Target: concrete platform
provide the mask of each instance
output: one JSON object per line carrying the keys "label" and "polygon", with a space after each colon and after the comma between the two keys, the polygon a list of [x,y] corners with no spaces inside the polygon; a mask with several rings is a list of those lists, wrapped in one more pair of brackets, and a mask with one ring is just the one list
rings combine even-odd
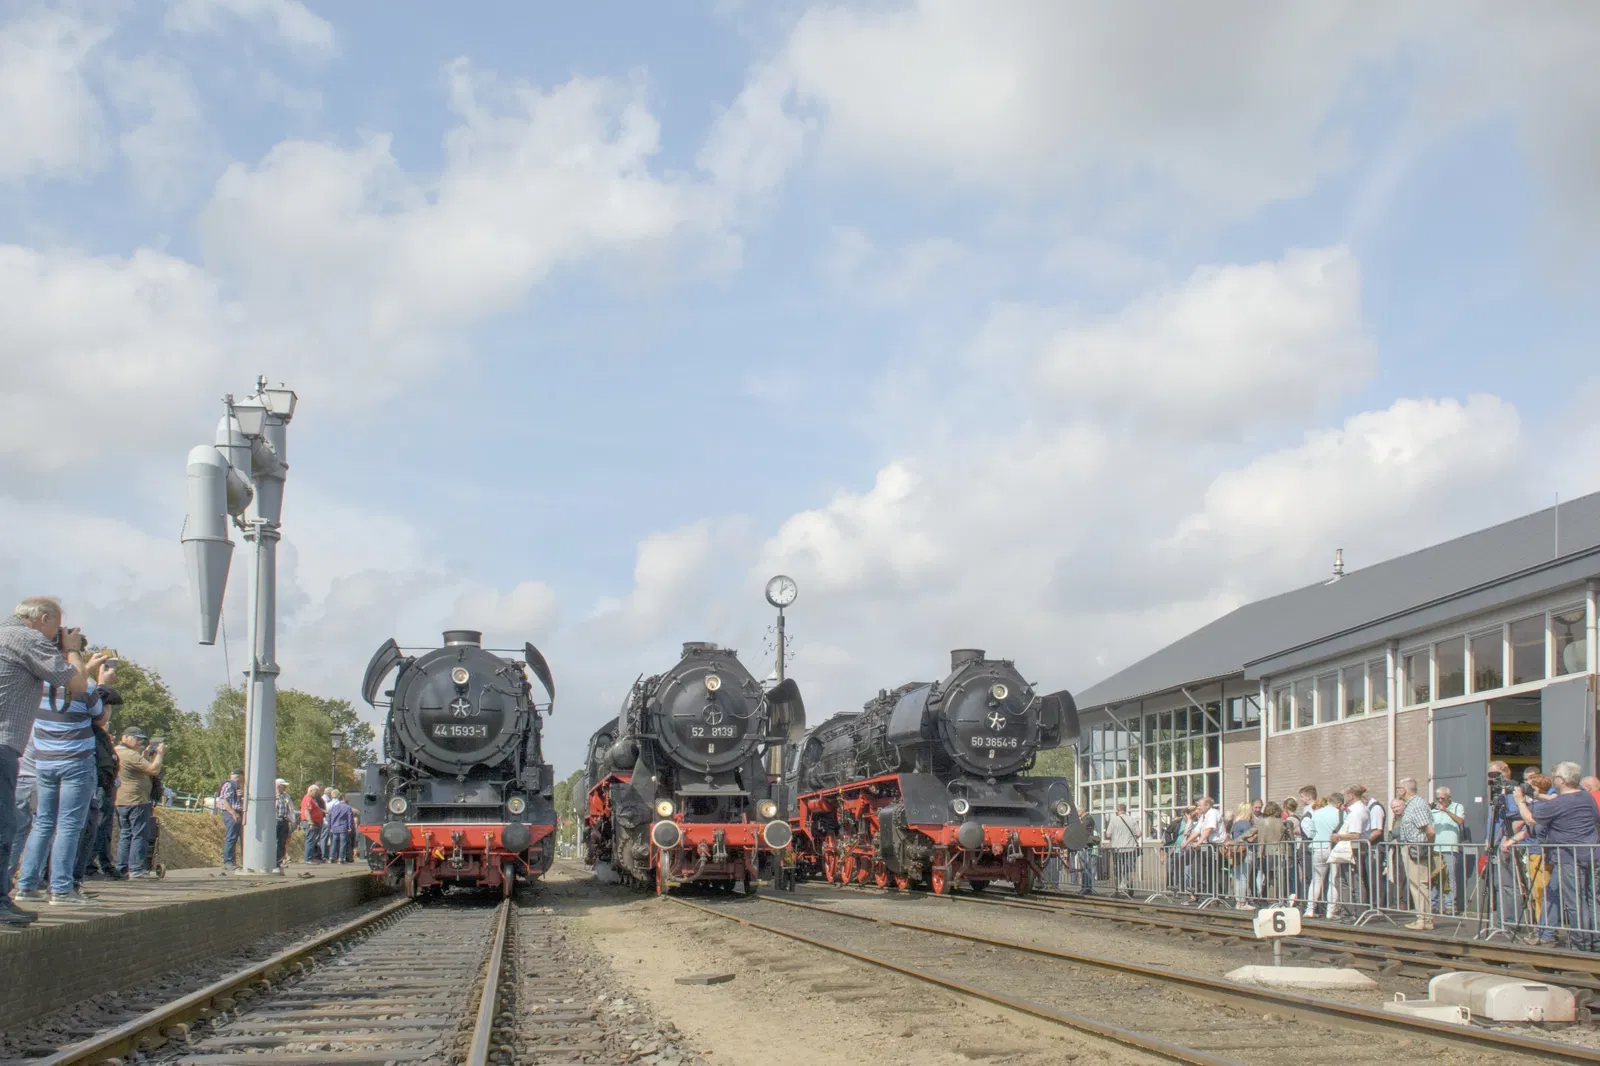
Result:
{"label": "concrete platform", "polygon": [[85,882],[85,890],[96,893],[100,907],[67,907],[20,900],[19,905],[40,915],[38,921],[26,927],[0,926],[0,1029],[102,992],[124,987],[132,980],[240,948],[261,937],[290,930],[388,893],[363,863],[345,865],[292,864],[285,875],[226,875],[215,869],[171,870],[164,879]]}
{"label": "concrete platform", "polygon": [[1377,986],[1374,981],[1357,970],[1343,968],[1257,965],[1248,965],[1234,970],[1226,975],[1228,980],[1267,987],[1308,990],[1349,989],[1369,989]]}

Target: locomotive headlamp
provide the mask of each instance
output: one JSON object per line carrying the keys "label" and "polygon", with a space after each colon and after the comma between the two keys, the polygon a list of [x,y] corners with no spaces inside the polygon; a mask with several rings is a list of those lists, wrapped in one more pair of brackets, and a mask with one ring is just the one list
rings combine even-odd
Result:
{"label": "locomotive headlamp", "polygon": [[506,807],[508,812],[513,815],[520,815],[527,809],[527,801],[523,796],[517,795],[513,795],[507,800]]}
{"label": "locomotive headlamp", "polygon": [[994,700],[999,701],[1005,700],[1009,694],[1009,689],[1004,683],[995,683],[990,690],[990,694]]}
{"label": "locomotive headlamp", "polygon": [[720,677],[715,674],[708,674],[704,680],[704,685],[707,691],[714,693],[720,689],[722,682]]}
{"label": "locomotive headlamp", "polygon": [[462,666],[457,666],[451,670],[452,681],[459,686],[464,686],[468,683],[470,675],[468,670]]}
{"label": "locomotive headlamp", "polygon": [[674,806],[672,801],[668,799],[661,799],[656,802],[655,807],[655,812],[658,817],[663,819],[672,817],[674,810]]}
{"label": "locomotive headlamp", "polygon": [[777,804],[772,800],[766,799],[759,802],[757,806],[757,812],[759,817],[764,820],[770,820],[776,817],[777,811]]}
{"label": "locomotive headlamp", "polygon": [[402,796],[397,795],[390,798],[387,805],[388,809],[392,814],[399,815],[404,814],[408,807],[407,800]]}
{"label": "locomotive headlamp", "polygon": [[1056,802],[1054,806],[1054,811],[1058,818],[1065,820],[1071,812],[1071,803],[1064,799]]}
{"label": "locomotive headlamp", "polygon": [[963,797],[954,797],[951,802],[951,810],[958,816],[964,816],[970,811],[970,804],[968,800]]}

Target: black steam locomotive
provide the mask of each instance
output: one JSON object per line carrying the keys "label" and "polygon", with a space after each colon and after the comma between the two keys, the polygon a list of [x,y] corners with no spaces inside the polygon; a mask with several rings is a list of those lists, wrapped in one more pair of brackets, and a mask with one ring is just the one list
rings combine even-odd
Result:
{"label": "black steam locomotive", "polygon": [[[525,643],[521,660],[503,657],[483,648],[479,631],[446,630],[442,647],[408,657],[391,638],[372,656],[361,689],[367,703],[388,708],[383,744],[384,763],[366,765],[360,831],[372,841],[369,863],[409,896],[436,894],[451,884],[497,890],[504,895],[544,874],[552,862],[555,824],[552,767],[542,758],[540,714],[552,710],[554,690],[550,669],[536,647]],[[388,704],[378,701],[380,684],[398,668]],[[539,680],[551,702],[537,705],[527,671]]]}
{"label": "black steam locomotive", "polygon": [[1071,782],[1064,778],[1024,776],[1039,752],[1076,740],[1079,729],[1075,702],[1067,691],[1037,694],[1009,660],[988,660],[980,649],[952,651],[950,675],[940,682],[913,682],[881,692],[859,711],[836,715],[810,731],[791,753],[785,772],[784,794],[795,837],[796,865],[802,873],[838,883],[876,883],[879,887],[923,885],[942,895],[964,880],[980,890],[992,880],[1009,880],[1020,895],[1027,893],[1049,859],[1063,848],[1082,847],[1087,837],[1073,802]]}
{"label": "black steam locomotive", "polygon": [[779,757],[773,756],[774,771],[770,776],[762,759],[768,749],[797,740],[804,730],[804,709],[797,684],[787,679],[766,692],[731,651],[709,643],[684,643],[681,660],[667,672],[635,681],[619,714],[591,737],[582,781],[585,809],[584,862],[609,867],[626,883],[663,892],[679,883],[696,882],[731,890],[736,882],[752,893],[761,872],[761,856],[783,851],[790,843],[790,826],[782,820],[774,797]]}

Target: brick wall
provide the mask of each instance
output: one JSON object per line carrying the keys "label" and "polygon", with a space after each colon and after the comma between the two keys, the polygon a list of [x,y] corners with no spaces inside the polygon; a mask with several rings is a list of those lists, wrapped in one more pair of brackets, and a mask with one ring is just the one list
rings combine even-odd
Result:
{"label": "brick wall", "polygon": [[243,891],[59,925],[38,924],[0,936],[0,1030],[102,992],[125,988],[160,972],[243,947],[258,938],[293,929],[386,892],[379,880],[364,875],[313,880],[271,888]]}
{"label": "brick wall", "polygon": [[1396,722],[1396,781],[1408,776],[1416,778],[1424,796],[1431,796],[1428,723],[1430,718],[1425,707],[1399,712]]}
{"label": "brick wall", "polygon": [[1224,734],[1223,745],[1222,805],[1228,810],[1249,799],[1247,765],[1260,763],[1259,734],[1254,729]]}
{"label": "brick wall", "polygon": [[[1268,739],[1269,798],[1281,801],[1284,797],[1296,795],[1301,786],[1312,783],[1322,795],[1356,782],[1367,785],[1370,796],[1382,796],[1387,782],[1387,740],[1388,714],[1379,714],[1326,727],[1273,736]],[[1401,718],[1417,717],[1416,711]]]}

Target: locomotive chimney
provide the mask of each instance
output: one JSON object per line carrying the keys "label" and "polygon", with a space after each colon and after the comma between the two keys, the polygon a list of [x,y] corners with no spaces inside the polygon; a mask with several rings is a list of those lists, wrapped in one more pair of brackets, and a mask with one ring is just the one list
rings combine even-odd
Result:
{"label": "locomotive chimney", "polygon": [[956,649],[951,651],[951,667],[952,671],[958,670],[963,664],[974,661],[981,661],[984,657],[984,649]]}
{"label": "locomotive chimney", "polygon": [[443,643],[445,647],[460,646],[466,646],[481,647],[482,635],[481,631],[465,630],[448,630],[443,632]]}

